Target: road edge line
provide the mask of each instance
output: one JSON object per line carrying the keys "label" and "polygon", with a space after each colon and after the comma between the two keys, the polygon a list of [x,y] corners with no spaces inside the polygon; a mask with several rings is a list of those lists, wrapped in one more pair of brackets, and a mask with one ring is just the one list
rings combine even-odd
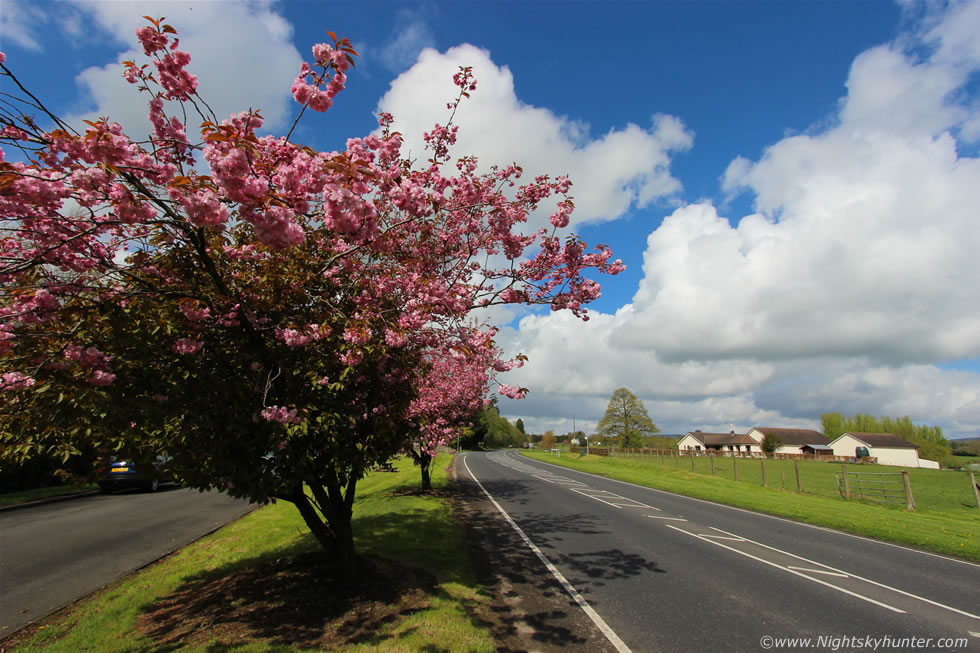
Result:
{"label": "road edge line", "polygon": [[619,653],[632,653],[632,651],[577,591],[571,584],[540,550],[485,488],[470,469],[464,455],[462,461],[467,472],[505,519],[540,560],[565,590],[592,621]]}

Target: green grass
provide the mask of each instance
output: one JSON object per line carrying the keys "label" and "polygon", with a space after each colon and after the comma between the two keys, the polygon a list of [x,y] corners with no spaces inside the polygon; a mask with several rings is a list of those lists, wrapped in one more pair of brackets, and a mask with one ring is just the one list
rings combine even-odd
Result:
{"label": "green grass", "polygon": [[[739,482],[733,482],[732,458],[716,458],[716,476],[710,476],[710,460],[695,458],[695,473],[691,473],[691,459],[667,460],[661,465],[658,458],[610,458],[591,455],[581,458],[576,455],[551,456],[546,452],[521,452],[533,458],[641,485],[784,517],[804,522],[973,560],[980,561],[980,513],[974,501],[972,509],[962,500],[955,487],[965,475],[958,472],[927,470],[911,470],[911,483],[918,510],[910,513],[902,507],[881,506],[861,501],[844,501],[837,492],[833,473],[840,470],[840,465],[813,462],[800,464],[804,494],[795,493],[795,475],[786,474],[787,490],[780,489],[783,466],[775,463],[788,463],[791,470],[793,461],[767,461],[766,468],[770,488],[761,487],[761,464],[757,459],[738,460]],[[881,466],[854,465],[855,471],[868,471],[872,468],[898,470]],[[963,489],[969,491],[967,480]]]}
{"label": "green grass", "polygon": [[[917,509],[950,512],[962,511],[966,514],[974,514],[978,509],[968,473],[957,470],[934,470],[909,468],[912,493]],[[718,478],[734,480],[733,461],[738,465],[738,482],[762,486],[762,459],[694,456],[694,472],[711,476],[713,459],[715,474]],[[833,498],[839,498],[836,474],[842,473],[842,463],[798,461],[800,471],[800,480],[804,493]],[[785,489],[796,491],[796,479],[793,459],[766,459],[764,462],[768,487],[782,490],[785,477]],[[636,460],[644,460],[665,468],[691,471],[691,457],[681,454],[677,459],[665,456],[662,464],[659,456],[635,456]],[[860,464],[846,464],[849,474],[877,473],[896,474],[903,469],[895,466]],[[901,476],[888,477],[892,482],[901,482]]]}
{"label": "green grass", "polygon": [[[72,652],[89,651],[240,650],[244,651],[301,650],[260,640],[228,647],[218,640],[203,647],[163,646],[136,631],[138,617],[200,578],[213,578],[289,556],[317,550],[317,546],[293,505],[281,502],[257,510],[171,556],[116,583],[41,627],[18,651]],[[488,602],[476,583],[466,554],[462,534],[455,524],[447,500],[431,496],[391,495],[391,490],[420,486],[419,471],[408,459],[397,463],[397,473],[376,472],[359,483],[354,519],[356,545],[361,555],[385,556],[423,568],[439,581],[430,607],[384,624],[368,643],[339,649],[343,651],[399,651],[444,650],[448,643],[463,651],[494,651],[494,642],[487,630],[475,625],[474,608]],[[440,456],[433,464],[433,487],[439,489],[448,485],[447,456]]]}
{"label": "green grass", "polygon": [[88,485],[70,486],[56,486],[5,493],[0,494],[0,506],[7,506],[36,501],[50,498],[58,496],[93,491],[97,489],[97,485],[89,484]]}

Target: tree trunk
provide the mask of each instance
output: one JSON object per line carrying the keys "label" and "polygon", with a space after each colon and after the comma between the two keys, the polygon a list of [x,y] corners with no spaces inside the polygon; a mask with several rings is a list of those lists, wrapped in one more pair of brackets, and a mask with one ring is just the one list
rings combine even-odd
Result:
{"label": "tree trunk", "polygon": [[432,489],[431,482],[431,477],[430,473],[431,469],[431,456],[423,451],[420,457],[420,462],[422,490],[425,491],[429,491]]}
{"label": "tree trunk", "polygon": [[432,456],[424,451],[416,451],[414,447],[408,447],[408,453],[413,459],[415,463],[419,465],[421,472],[421,490],[428,491],[432,489],[431,484],[431,466]]}
{"label": "tree trunk", "polygon": [[352,505],[356,480],[352,480],[348,485],[346,494],[342,493],[338,482],[328,483],[326,488],[314,484],[310,486],[313,494],[313,501],[301,488],[286,498],[296,506],[311,532],[323,549],[330,564],[331,569],[344,583],[354,586],[359,580],[359,562],[354,548],[352,522]]}

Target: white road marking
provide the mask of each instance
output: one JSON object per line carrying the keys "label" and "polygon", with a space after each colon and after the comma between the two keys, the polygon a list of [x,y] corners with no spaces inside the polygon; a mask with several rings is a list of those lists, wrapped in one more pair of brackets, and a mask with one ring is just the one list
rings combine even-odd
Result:
{"label": "white road marking", "polygon": [[630,649],[612,629],[565,578],[560,572],[530,539],[502,507],[483,486],[469,468],[464,454],[463,463],[470,475],[492,503],[515,530],[522,539],[544,564],[556,579],[605,636],[619,653],[632,653]]}
{"label": "white road marking", "polygon": [[676,521],[681,521],[685,522],[689,521],[685,518],[675,517],[670,517],[651,515],[646,515],[646,517],[663,520]]}
{"label": "white road marking", "polygon": [[740,542],[744,542],[745,540],[744,538],[736,537],[732,537],[724,535],[705,534],[701,534],[702,537],[708,537],[716,539],[726,540]]}
{"label": "white road marking", "polygon": [[815,573],[828,575],[846,578],[849,577],[847,573],[841,573],[823,570],[805,568],[788,565],[786,568],[809,573]]}
{"label": "white road marking", "polygon": [[677,531],[731,551],[762,563],[771,566],[789,573],[836,590],[898,613],[905,614],[905,611],[895,607],[838,586],[804,574],[771,561],[761,558],[696,533],[689,532],[667,523],[667,527]]}
{"label": "white road marking", "polygon": [[[610,492],[599,490],[592,490],[593,494],[581,489],[569,488],[573,491],[616,508],[630,507],[631,508],[647,508],[657,511],[661,511],[661,509],[656,507],[633,500]],[[604,499],[619,499],[629,503],[615,503]],[[599,498],[601,494],[605,498]]]}
{"label": "white road marking", "polygon": [[[863,540],[874,544],[896,548],[909,552],[937,558],[952,562],[980,568],[980,564],[892,543],[874,539],[826,527],[810,524],[772,515],[756,512],[750,510],[712,501],[684,495],[607,477],[600,477],[606,480],[642,489],[669,495],[676,498],[698,502],[775,520],[786,522],[798,526],[816,529],[839,535]],[[597,475],[584,471],[563,467],[562,469],[592,477]],[[535,461],[557,467],[558,466],[546,461]]]}
{"label": "white road marking", "polygon": [[[840,574],[844,574],[848,577],[866,582],[868,583],[929,604],[938,607],[942,608],[967,617],[980,620],[980,616],[910,593],[845,571],[800,556],[744,537],[746,542],[777,552],[802,561],[822,567],[830,571]],[[714,530],[738,537],[737,535],[712,527]]]}

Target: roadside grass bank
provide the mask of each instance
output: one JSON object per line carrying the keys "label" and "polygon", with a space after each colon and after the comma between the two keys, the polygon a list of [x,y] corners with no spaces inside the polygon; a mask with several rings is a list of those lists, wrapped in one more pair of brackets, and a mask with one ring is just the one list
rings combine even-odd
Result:
{"label": "roadside grass bank", "polygon": [[[902,495],[901,467],[865,463],[849,464],[803,460],[714,456],[691,456],[682,451],[676,456],[643,455],[617,452],[613,457],[646,462],[666,468],[682,470],[759,486],[763,485],[762,469],[764,464],[768,488],[797,491],[796,462],[800,473],[800,482],[803,493],[839,499],[838,478],[845,466],[852,482],[866,474],[887,474],[886,481],[892,489],[898,488]],[[976,515],[977,503],[968,472],[957,470],[934,470],[922,468],[908,468],[911,487],[917,509],[933,510],[945,512],[961,512],[965,515]],[[739,470],[735,479],[735,464]]]}
{"label": "roadside grass bank", "polygon": [[73,485],[55,486],[10,492],[0,494],[0,507],[4,507],[14,505],[33,502],[65,495],[94,491],[98,489],[97,485],[91,484],[72,486]]}
{"label": "roadside grass bank", "polygon": [[349,652],[443,650],[447,642],[457,642],[460,651],[495,651],[493,637],[480,623],[489,603],[476,583],[460,528],[455,524],[446,495],[448,454],[432,462],[433,494],[420,494],[420,471],[407,458],[395,462],[396,472],[373,472],[359,483],[354,518],[355,538],[359,553],[370,563],[363,586],[356,590],[338,586],[331,578],[320,550],[293,506],[283,502],[265,506],[168,557],[117,582],[0,644],[0,649],[23,651],[176,651],[235,650],[247,651],[324,650]]}
{"label": "roadside grass bank", "polygon": [[[520,452],[531,458],[640,485],[774,515],[891,542],[980,562],[980,510],[966,507],[944,510],[924,508],[909,513],[905,508],[876,505],[869,502],[814,495],[775,488],[743,481],[740,468],[739,482],[716,476],[691,473],[689,460],[681,459],[678,467],[640,459],[599,457],[591,454],[581,458],[576,455],[553,456],[545,452]],[[731,468],[731,458],[715,460],[726,460]]]}

